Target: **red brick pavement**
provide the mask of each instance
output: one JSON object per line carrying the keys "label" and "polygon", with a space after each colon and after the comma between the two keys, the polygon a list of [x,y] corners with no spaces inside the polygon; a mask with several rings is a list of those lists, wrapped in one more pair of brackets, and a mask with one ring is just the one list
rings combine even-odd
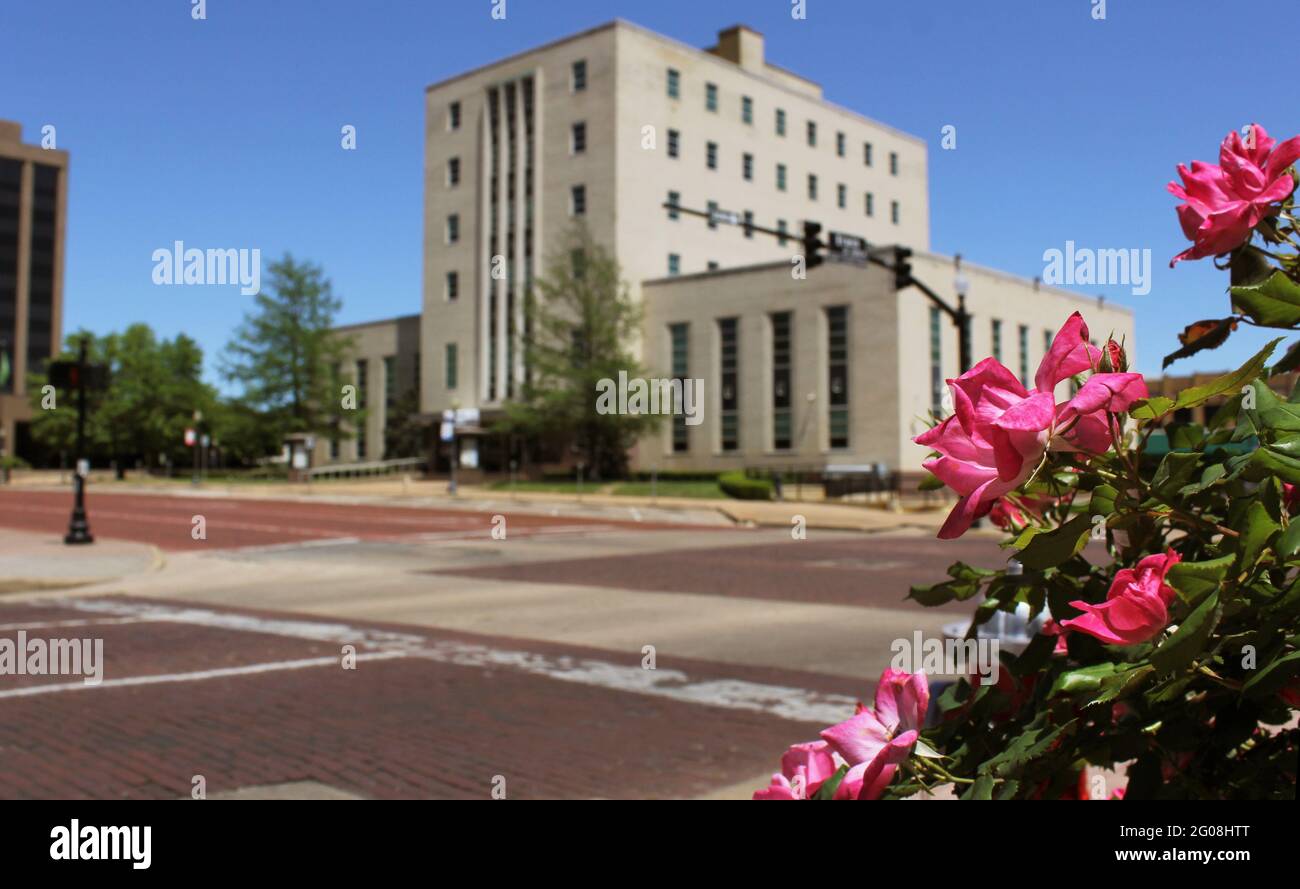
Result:
{"label": "red brick pavement", "polygon": [[[173,496],[126,493],[92,493],[87,494],[87,509],[93,535],[153,544],[167,550],[206,549],[293,543],[348,537],[376,540],[423,534],[490,533],[492,513],[463,510],[260,499]],[[70,493],[50,491],[0,490],[0,525],[61,535],[66,531],[71,505]],[[682,529],[681,525],[518,513],[503,510],[511,535],[543,532],[561,527],[580,528],[624,527],[642,530]],[[195,541],[191,534],[195,514],[205,517],[207,539]]]}
{"label": "red brick pavement", "polygon": [[[494,775],[505,776],[508,798],[693,796],[775,769],[786,745],[814,737],[823,724],[561,680],[502,666],[486,669],[410,657],[362,662],[355,671],[321,667],[148,685],[130,685],[0,698],[0,798],[172,798],[189,796],[193,775],[204,775],[209,793],[255,785],[312,780],[375,798],[489,798]],[[107,679],[339,653],[335,644],[185,624],[147,623],[29,632],[47,635],[104,636]],[[870,687],[828,676],[673,659],[660,654],[659,670],[683,670],[692,682],[727,679],[811,689],[826,694],[869,697]],[[555,659],[566,657],[638,665],[640,651],[620,656],[608,651],[400,626],[353,623],[364,628],[419,635],[432,643],[450,641],[497,647]],[[58,606],[0,605],[0,625],[58,618]],[[18,687],[15,677],[0,675],[0,692]],[[95,617],[70,610],[65,618]]]}
{"label": "red brick pavement", "polygon": [[[1008,554],[991,538],[977,537],[941,542],[928,537],[862,536],[849,539],[768,541],[762,545],[679,550],[666,557],[662,552],[434,570],[430,573],[499,580],[608,587],[653,592],[688,592],[720,596],[891,608],[921,608],[906,598],[911,585],[946,580],[946,566],[957,560],[988,569],[1005,565]],[[970,614],[971,603],[955,603],[945,610]]]}

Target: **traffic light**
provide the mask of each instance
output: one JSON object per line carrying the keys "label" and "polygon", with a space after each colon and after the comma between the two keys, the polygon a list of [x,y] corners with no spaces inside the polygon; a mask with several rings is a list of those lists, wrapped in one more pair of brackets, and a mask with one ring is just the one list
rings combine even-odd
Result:
{"label": "traffic light", "polygon": [[821,264],[824,260],[822,253],[824,246],[819,237],[822,227],[820,223],[809,221],[803,221],[803,230],[802,247],[805,260],[805,269],[811,269]]}
{"label": "traffic light", "polygon": [[913,252],[911,248],[900,246],[894,246],[894,263],[895,285],[896,290],[900,290],[912,285],[912,267],[909,260]]}

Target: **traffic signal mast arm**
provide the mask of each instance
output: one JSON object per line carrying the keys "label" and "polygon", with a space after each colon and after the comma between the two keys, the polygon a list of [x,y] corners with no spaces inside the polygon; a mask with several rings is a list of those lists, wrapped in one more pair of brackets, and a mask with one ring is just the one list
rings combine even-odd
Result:
{"label": "traffic signal mast arm", "polygon": [[[895,278],[895,286],[899,291],[913,285],[950,319],[959,333],[959,363],[962,374],[971,369],[971,315],[965,307],[965,293],[959,293],[956,307],[952,306],[925,284],[911,275],[911,248],[895,245],[883,248],[866,248],[865,262],[893,271]],[[821,225],[805,221],[803,237],[799,237],[790,232],[741,221],[736,213],[718,210],[697,210],[666,201],[662,205],[670,214],[679,213],[705,218],[711,222],[743,225],[747,231],[755,231],[785,239],[801,241],[804,251],[805,268],[812,268],[824,261],[821,252],[829,245],[820,238]],[[881,254],[892,254],[893,263],[882,258]],[[865,245],[865,239],[854,239]]]}

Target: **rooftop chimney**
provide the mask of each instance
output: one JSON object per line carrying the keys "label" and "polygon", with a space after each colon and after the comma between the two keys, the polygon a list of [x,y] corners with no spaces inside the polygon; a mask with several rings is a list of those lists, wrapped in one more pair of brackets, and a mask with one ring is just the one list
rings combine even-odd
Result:
{"label": "rooftop chimney", "polygon": [[20,122],[4,120],[0,120],[0,142],[17,143],[21,141],[22,129]]}
{"label": "rooftop chimney", "polygon": [[764,50],[764,39],[762,34],[744,25],[736,25],[719,32],[717,45],[708,51],[730,61],[747,70],[761,72],[765,69]]}

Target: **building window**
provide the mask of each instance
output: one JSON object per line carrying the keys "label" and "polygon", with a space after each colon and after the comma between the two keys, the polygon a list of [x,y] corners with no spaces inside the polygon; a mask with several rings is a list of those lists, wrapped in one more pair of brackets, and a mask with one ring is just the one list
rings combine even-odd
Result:
{"label": "building window", "polygon": [[572,154],[581,154],[585,152],[586,148],[586,127],[585,122],[573,123],[571,130],[571,150]]}
{"label": "building window", "polygon": [[670,68],[667,71],[667,95],[671,98],[676,99],[680,98],[680,74],[676,69]]}
{"label": "building window", "polygon": [[810,200],[817,200],[818,196],[818,187],[817,176],[814,174],[808,174],[808,179],[807,183],[808,191],[808,196]]}
{"label": "building window", "polygon": [[780,233],[778,236],[778,240],[779,246],[785,246],[787,242],[787,235],[788,229],[786,220],[782,219],[777,219],[777,229]]}
{"label": "building window", "polygon": [[1002,324],[1001,320],[996,318],[991,320],[991,325],[992,357],[996,360],[1002,362]]}
{"label": "building window", "polygon": [[873,145],[869,142],[864,142],[863,149],[864,165],[869,166],[873,166]]}
{"label": "building window", "polygon": [[456,389],[458,385],[458,351],[457,344],[453,342],[445,344],[445,366],[444,370],[446,387],[448,389]]}
{"label": "building window", "polygon": [[668,274],[671,276],[677,276],[680,272],[680,258],[679,254],[673,253],[668,254]]}
{"label": "building window", "polygon": [[816,147],[817,137],[817,127],[815,122],[810,120],[811,121],[807,121],[806,131],[807,139],[807,144],[812,147]]}
{"label": "building window", "polygon": [[458,271],[447,271],[445,277],[445,294],[447,301],[457,301],[459,293]]}
{"label": "building window", "polygon": [[576,216],[581,216],[585,215],[586,207],[586,194],[585,185],[575,185],[571,187],[571,215]]}
{"label": "building window", "polygon": [[718,323],[720,342],[720,438],[721,450],[727,452],[739,450],[738,383],[738,319],[734,318],[719,319]]}
{"label": "building window", "polygon": [[898,201],[895,200],[891,202],[890,212],[892,224],[899,224],[900,218],[900,205]]}
{"label": "building window", "polygon": [[874,196],[871,192],[867,192],[864,197],[865,211],[865,215],[870,216],[868,217],[874,216]]}
{"label": "building window", "polygon": [[395,404],[397,397],[396,356],[385,356],[384,361],[385,387],[385,404],[386,408],[390,408]]}
{"label": "building window", "polygon": [[717,143],[713,142],[708,142],[706,148],[706,164],[707,168],[717,170]]}
{"label": "building window", "polygon": [[939,307],[929,306],[930,361],[930,392],[931,412],[936,417],[943,415],[943,406],[944,384],[942,364],[941,314]]}
{"label": "building window", "polygon": [[784,110],[778,108],[775,112],[775,131],[778,136],[786,136],[786,114]]}
{"label": "building window", "polygon": [[[688,375],[688,323],[676,323],[669,325],[671,349],[671,371],[674,379],[682,386]],[[689,428],[686,424],[680,405],[674,404],[672,426],[672,452],[681,453],[689,451]]]}
{"label": "building window", "polygon": [[847,186],[841,183],[837,187],[837,206],[842,209],[847,208]]}
{"label": "building window", "polygon": [[891,152],[889,156],[889,169],[890,175],[897,176],[899,166],[898,159],[898,154],[895,152]]}
{"label": "building window", "polygon": [[571,250],[570,254],[571,276],[576,280],[581,280],[585,277],[586,259],[585,252],[580,248]]}
{"label": "building window", "polygon": [[587,86],[587,66],[585,60],[579,60],[572,63],[572,89],[574,93],[586,90]]}
{"label": "building window", "polygon": [[836,133],[836,151],[838,156],[842,157],[846,157],[846,136],[842,131]]}
{"label": "building window", "polygon": [[1018,331],[1019,368],[1021,383],[1027,387],[1029,384],[1029,346],[1028,342],[1029,334],[1029,328],[1025,325],[1019,325]]}
{"label": "building window", "polygon": [[678,220],[680,217],[677,209],[680,205],[680,194],[675,191],[669,191],[667,202],[670,206],[667,217],[671,220]]}
{"label": "building window", "polygon": [[459,238],[459,218],[458,214],[451,214],[447,217],[446,224],[446,239],[448,244],[454,244],[458,242]]}
{"label": "building window", "polygon": [[742,160],[742,174],[745,181],[753,181],[753,155],[749,153],[744,153]]}
{"label": "building window", "polygon": [[848,356],[849,352],[847,317],[848,309],[844,306],[826,308],[828,336],[829,444],[832,449],[849,448]]}
{"label": "building window", "polygon": [[745,96],[742,99],[741,112],[742,122],[746,124],[753,124],[753,102],[751,97]]}
{"label": "building window", "polygon": [[458,157],[453,157],[448,160],[447,167],[447,186],[454,187],[460,184],[460,161]]}
{"label": "building window", "polygon": [[716,85],[712,83],[706,83],[706,110],[713,112],[718,111],[718,90]]}
{"label": "building window", "polygon": [[668,132],[668,138],[667,153],[670,158],[679,158],[679,131],[671,128]]}
{"label": "building window", "polygon": [[754,216],[753,212],[749,210],[744,210],[743,217],[744,237],[749,238],[753,238],[753,232]]}
{"label": "building window", "polygon": [[773,420],[772,435],[772,445],[775,450],[788,450],[793,446],[792,431],[792,313],[787,311],[770,314],[773,364],[772,413]]}
{"label": "building window", "polygon": [[[355,369],[356,393],[356,405],[359,410],[364,410],[367,400],[366,396],[368,383],[368,363],[366,359],[357,360]],[[355,427],[356,457],[358,461],[366,459],[367,451],[366,423],[364,420]]]}
{"label": "building window", "polygon": [[717,203],[714,201],[709,201],[707,204],[708,220],[708,227],[711,229],[716,229],[718,224],[716,218],[717,212],[719,208]]}
{"label": "building window", "polygon": [[786,166],[778,163],[776,166],[776,186],[779,191],[787,191]]}
{"label": "building window", "polygon": [[459,130],[461,125],[461,105],[459,101],[450,103],[448,110],[448,130]]}
{"label": "building window", "polygon": [[718,262],[713,260],[707,261],[707,269],[710,271],[714,271],[719,270],[720,266]]}

